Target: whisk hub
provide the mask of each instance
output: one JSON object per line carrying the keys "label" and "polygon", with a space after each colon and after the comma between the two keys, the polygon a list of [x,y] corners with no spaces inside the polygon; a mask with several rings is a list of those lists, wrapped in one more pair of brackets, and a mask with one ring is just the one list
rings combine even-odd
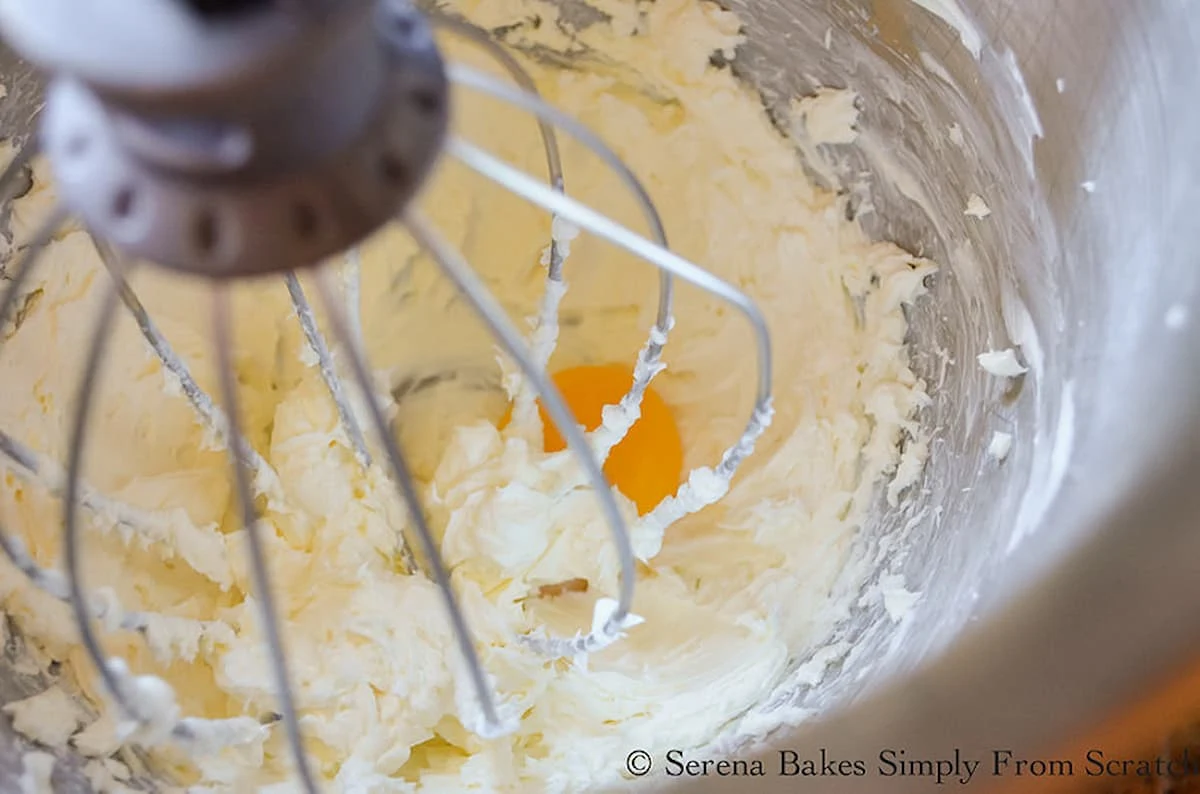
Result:
{"label": "whisk hub", "polygon": [[[360,242],[401,211],[418,191],[439,154],[446,133],[449,101],[445,68],[426,21],[406,2],[351,2],[329,7],[319,24],[299,18],[317,13],[318,4],[255,4],[235,26],[225,18],[175,8],[165,37],[185,52],[173,54],[128,16],[146,3],[132,0],[110,18],[96,17],[83,54],[41,42],[36,7],[52,16],[77,3],[54,0],[2,15],[12,39],[35,63],[59,70],[49,86],[41,142],[53,168],[60,199],[98,235],[117,244],[131,257],[206,276],[231,277],[294,270],[322,261]],[[241,64],[239,71],[212,65]],[[185,6],[179,1],[153,5]]]}

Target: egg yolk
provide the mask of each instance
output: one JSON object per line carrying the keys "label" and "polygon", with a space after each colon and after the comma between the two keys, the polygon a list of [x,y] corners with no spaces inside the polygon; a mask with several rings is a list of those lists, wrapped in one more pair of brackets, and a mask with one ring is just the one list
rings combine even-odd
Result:
{"label": "egg yolk", "polygon": [[[682,441],[670,408],[658,393],[648,387],[642,402],[640,417],[622,441],[612,450],[603,470],[610,483],[635,504],[640,514],[645,515],[666,497],[674,494],[680,484],[683,462]],[[554,374],[552,379],[577,421],[590,432],[601,424],[603,406],[616,404],[631,388],[633,381],[631,370],[621,365],[573,367]],[[549,453],[565,449],[566,443],[539,399],[538,406],[544,429],[544,450]],[[499,424],[502,429],[510,419],[511,410]]]}

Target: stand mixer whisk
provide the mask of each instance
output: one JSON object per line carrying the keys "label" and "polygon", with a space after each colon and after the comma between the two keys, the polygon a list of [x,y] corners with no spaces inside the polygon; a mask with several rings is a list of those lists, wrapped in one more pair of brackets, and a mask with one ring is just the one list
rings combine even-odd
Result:
{"label": "stand mixer whisk", "polygon": [[[672,328],[672,279],[682,279],[728,302],[747,319],[756,337],[757,401],[743,433],[714,466],[693,470],[676,492],[638,519],[663,528],[720,500],[771,419],[771,350],[764,317],[747,295],[670,251],[654,203],[626,165],[586,128],[544,103],[518,61],[482,31],[451,17],[427,17],[402,0],[44,0],[0,4],[0,31],[16,50],[51,74],[37,138],[20,148],[0,178],[0,200],[6,201],[39,150],[49,159],[60,203],[11,266],[0,296],[0,328],[10,321],[41,254],[73,213],[86,226],[111,277],[95,325],[73,412],[69,455],[61,468],[0,428],[0,454],[16,474],[45,486],[64,500],[63,572],[39,567],[17,537],[0,529],[0,548],[35,584],[72,606],[81,640],[110,697],[129,720],[131,739],[149,745],[166,740],[203,747],[234,743],[260,720],[181,718],[168,685],[104,656],[96,624],[137,631],[142,618],[84,589],[80,513],[88,510],[137,531],[145,530],[145,517],[86,486],[81,476],[93,396],[119,308],[130,311],[150,348],[216,440],[227,449],[280,708],[260,721],[282,723],[304,791],[318,790],[304,747],[262,538],[259,498],[278,498],[277,474],[240,432],[228,284],[261,275],[282,278],[358,465],[382,466],[408,508],[414,538],[398,538],[399,556],[410,573],[429,576],[439,587],[483,716],[469,728],[485,737],[509,731],[513,717],[500,713],[427,519],[410,465],[388,425],[387,408],[376,394],[357,316],[360,242],[388,224],[401,224],[478,314],[524,378],[513,395],[512,425],[536,425],[539,402],[565,440],[598,500],[618,553],[621,579],[616,597],[597,600],[591,629],[566,638],[534,630],[521,639],[548,657],[577,657],[604,649],[641,620],[631,612],[637,569],[630,533],[603,470],[604,462],[637,421]],[[564,243],[580,230],[598,236],[660,269],[658,317],[633,366],[633,386],[590,433],[580,426],[545,371],[558,338],[558,308],[566,291]],[[412,204],[443,153],[553,215],[543,298],[527,342],[467,263]],[[219,400],[203,391],[131,288],[129,276],[141,261],[212,280],[212,335],[220,377]],[[451,89],[485,93],[536,117],[547,154],[548,185],[448,132]],[[611,167],[638,200],[654,239],[648,241],[568,195],[554,129],[570,134]],[[511,75],[514,86],[471,68],[445,64],[432,36],[438,26],[483,48]],[[326,339],[299,279],[310,275],[330,327],[332,343]],[[362,395],[367,427],[362,427],[346,391],[335,354]],[[342,296],[328,275],[339,268],[347,286]]]}

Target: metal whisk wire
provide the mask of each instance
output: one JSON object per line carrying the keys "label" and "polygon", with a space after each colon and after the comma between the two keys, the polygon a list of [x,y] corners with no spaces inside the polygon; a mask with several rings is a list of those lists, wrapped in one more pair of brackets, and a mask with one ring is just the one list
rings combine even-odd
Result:
{"label": "metal whisk wire", "polygon": [[[658,243],[657,248],[599,214],[563,195],[554,195],[541,184],[473,146],[467,154],[450,152],[470,167],[558,217],[566,218],[659,268],[664,287],[660,294],[659,319],[637,361],[633,388],[619,403],[613,428],[603,425],[591,434],[593,449],[602,462],[636,422],[641,399],[652,378],[663,368],[659,360],[672,322],[670,316],[670,278],[675,274],[737,308],[749,322],[757,344],[758,386],[755,404],[741,436],[724,451],[717,467],[696,469],[675,495],[667,497],[640,521],[660,532],[683,517],[708,507],[724,496],[742,462],[748,457],[773,418],[771,394],[773,376],[769,333],[763,316],[753,301],[736,289],[670,252],[658,213],[644,187],[618,155],[584,125],[541,100],[536,94],[519,91],[465,66],[451,64],[447,71],[453,83],[486,93],[533,114],[544,122],[559,127],[581,141],[619,176],[643,208]],[[548,652],[567,651],[566,647],[552,642]],[[587,223],[579,218],[581,209],[590,214]]]}
{"label": "metal whisk wire", "polygon": [[[454,84],[483,93],[532,114],[543,127],[560,128],[579,141],[616,174],[638,204],[652,236],[660,247],[669,248],[666,232],[657,208],[644,186],[624,161],[585,125],[545,102],[535,91],[519,90],[468,67],[452,64],[448,68],[448,75]],[[592,449],[603,465],[613,449],[625,436],[639,417],[641,404],[652,381],[665,367],[660,359],[674,323],[672,314],[673,294],[673,276],[668,270],[660,270],[660,283],[656,322],[636,360],[632,386],[615,407],[612,424],[606,423],[590,433]],[[549,349],[541,357],[535,341],[535,360],[543,369],[548,363]],[[550,311],[557,312],[557,303],[545,299],[542,310],[543,319]],[[547,298],[554,294],[547,284]],[[553,218],[562,217],[552,211]]]}
{"label": "metal whisk wire", "polygon": [[484,736],[500,735],[509,727],[501,721],[463,613],[455,595],[450,577],[424,514],[421,498],[406,458],[390,430],[382,409],[373,393],[370,375],[363,352],[358,349],[342,309],[321,271],[315,274],[319,294],[337,336],[349,353],[351,369],[359,388],[366,397],[369,416],[382,443],[392,476],[408,509],[410,518],[414,524],[433,578],[443,597],[443,601],[452,622],[460,652],[464,658],[483,711],[483,723],[471,727]]}
{"label": "metal whisk wire", "polygon": [[[753,453],[756,443],[770,425],[774,411],[772,403],[772,353],[770,336],[765,318],[753,300],[726,282],[676,254],[643,238],[580,202],[548,188],[535,179],[460,138],[452,138],[447,145],[448,153],[482,175],[504,186],[514,194],[559,216],[713,295],[737,309],[748,322],[755,337],[757,372],[757,394],[754,407],[741,435],[734,444],[726,449],[717,467],[694,470],[676,494],[665,499],[640,521],[661,531],[687,514],[697,512],[723,498],[742,462]],[[567,655],[575,645],[551,640],[543,645],[549,653]]]}
{"label": "metal whisk wire", "polygon": [[770,402],[772,383],[771,342],[766,320],[753,300],[725,281],[661,246],[656,245],[582,203],[550,189],[535,179],[460,138],[454,137],[447,142],[447,153],[482,175],[503,186],[519,197],[558,215],[625,250],[660,269],[686,281],[732,305],[746,318],[755,335],[757,367],[757,407]]}
{"label": "metal whisk wire", "polygon": [[286,285],[301,328],[308,344],[318,358],[318,365],[321,376],[334,401],[341,425],[347,430],[355,456],[360,466],[365,469],[370,467],[372,460],[365,437],[347,401],[339,378],[335,370],[333,356],[318,326],[310,304],[295,272],[288,272],[285,276]]}
{"label": "metal whisk wire", "polygon": [[[661,246],[668,247],[666,233],[654,203],[627,165],[586,127],[565,114],[559,113],[542,99],[532,78],[519,61],[485,31],[457,18],[435,13],[431,18],[434,25],[461,36],[483,49],[504,68],[516,84],[516,88],[468,67],[449,65],[448,75],[452,81],[531,112],[538,126],[546,152],[549,181],[555,192],[566,193],[555,127],[561,128],[585,145],[611,169],[634,196],[653,236]],[[617,406],[621,424],[614,432],[602,427],[591,434],[601,440],[591,446],[603,465],[613,447],[624,437],[639,415],[641,403],[652,379],[662,370],[661,355],[672,325],[673,279],[670,273],[661,270],[656,323],[635,364],[633,385]],[[563,273],[564,257],[552,231],[547,266],[547,278],[530,345],[533,362],[541,369],[546,368],[558,340],[558,312],[567,288]],[[527,377],[521,381],[513,398],[513,424],[518,427],[536,426],[532,382]],[[552,213],[552,230],[558,217]]]}
{"label": "metal whisk wire", "polygon": [[[111,279],[115,282],[122,302],[135,321],[143,338],[159,360],[165,372],[178,381],[179,389],[205,425],[206,429],[214,433],[220,444],[227,444],[229,422],[225,413],[199,385],[188,368],[161,332],[132,287],[126,275],[127,269],[120,256],[109,243],[88,232],[89,237]],[[274,482],[277,478],[270,464],[253,448],[242,450],[257,479],[266,472]]]}
{"label": "metal whisk wire", "polygon": [[[29,245],[18,259],[15,269],[9,273],[8,284],[0,294],[0,332],[7,325],[23,289],[33,275],[42,254],[57,231],[66,222],[67,212],[63,207],[55,207],[35,232]],[[17,537],[9,534],[0,522],[0,548],[13,565],[44,590],[64,602],[69,598],[69,590],[57,572],[47,571],[36,565]],[[18,151],[0,178],[0,197],[7,197],[24,166],[33,159],[37,145],[30,143]],[[6,434],[0,448],[6,457],[13,458],[17,464],[35,465],[21,450],[15,449]],[[6,338],[0,334],[0,351]]]}
{"label": "metal whisk wire", "polygon": [[75,397],[67,462],[67,476],[64,498],[63,553],[70,594],[70,605],[74,614],[82,646],[95,665],[106,687],[125,711],[142,721],[150,721],[151,715],[144,713],[139,704],[123,696],[127,686],[107,663],[92,623],[93,617],[84,587],[80,553],[79,500],[82,480],[81,472],[96,385],[116,315],[118,292],[115,282],[107,282],[105,286],[89,340],[84,366]]}
{"label": "metal whisk wire", "polygon": [[276,694],[295,766],[305,790],[314,794],[317,788],[304,747],[293,691],[289,676],[287,658],[260,528],[260,517],[255,505],[251,482],[252,472],[247,464],[246,439],[239,429],[239,410],[232,341],[233,323],[229,304],[230,298],[225,284],[219,283],[214,286],[212,320],[222,398],[231,426],[229,442],[230,460],[234,476],[237,496],[250,554],[252,581],[258,596],[264,635],[267,640],[271,668],[277,690]]}
{"label": "metal whisk wire", "polygon": [[630,536],[612,491],[583,433],[557,389],[526,350],[519,334],[509,321],[502,308],[494,299],[463,258],[437,234],[420,213],[410,209],[403,222],[419,245],[433,257],[442,271],[468,300],[505,351],[517,364],[541,397],[547,411],[580,464],[598,499],[617,551],[621,574],[618,602],[597,607],[604,611],[599,630],[577,640],[570,651],[572,655],[597,650],[619,638],[624,630],[641,621],[631,615],[636,575],[636,560]]}

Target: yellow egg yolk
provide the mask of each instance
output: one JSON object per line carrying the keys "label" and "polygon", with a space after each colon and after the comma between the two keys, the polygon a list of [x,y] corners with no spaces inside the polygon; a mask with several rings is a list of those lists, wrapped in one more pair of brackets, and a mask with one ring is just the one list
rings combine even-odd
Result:
{"label": "yellow egg yolk", "polygon": [[[646,514],[666,497],[674,494],[680,484],[683,462],[682,442],[672,411],[658,393],[648,387],[642,402],[640,417],[623,440],[613,449],[603,469],[608,481],[636,505],[640,514]],[[633,385],[632,371],[622,365],[579,366],[558,372],[551,377],[578,423],[590,431],[600,426],[603,406],[617,404]],[[539,400],[538,409],[544,428],[544,448],[547,453],[565,449],[566,443]],[[500,422],[501,429],[510,421],[511,411]]]}

